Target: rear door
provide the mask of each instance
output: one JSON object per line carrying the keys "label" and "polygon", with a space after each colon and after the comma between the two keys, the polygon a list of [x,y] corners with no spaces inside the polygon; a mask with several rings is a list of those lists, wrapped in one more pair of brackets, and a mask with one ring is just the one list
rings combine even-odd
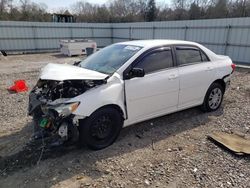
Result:
{"label": "rear door", "polygon": [[174,65],[172,50],[170,47],[164,47],[149,52],[131,67],[141,68],[145,70],[145,77],[136,78],[132,78],[125,81],[125,86],[126,102],[129,122],[132,123],[140,121],[161,115],[165,114],[172,111],[176,111],[178,102],[179,83],[178,70]]}
{"label": "rear door", "polygon": [[184,46],[176,46],[175,49],[180,79],[180,87],[179,98],[178,109],[182,109],[193,106],[197,105],[202,104],[204,98],[207,90],[212,82],[215,75],[215,72],[213,64],[209,59],[205,53],[196,46],[182,45]]}

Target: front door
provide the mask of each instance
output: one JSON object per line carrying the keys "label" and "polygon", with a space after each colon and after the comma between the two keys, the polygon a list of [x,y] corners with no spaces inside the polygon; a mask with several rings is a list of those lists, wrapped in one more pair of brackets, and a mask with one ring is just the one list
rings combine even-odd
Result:
{"label": "front door", "polygon": [[144,69],[145,73],[145,77],[136,78],[132,78],[125,81],[125,89],[128,118],[129,123],[133,123],[141,121],[162,115],[167,114],[165,113],[176,111],[178,102],[179,82],[178,68],[174,67],[172,52],[171,47],[165,47],[154,50],[148,53],[137,63],[133,67]]}

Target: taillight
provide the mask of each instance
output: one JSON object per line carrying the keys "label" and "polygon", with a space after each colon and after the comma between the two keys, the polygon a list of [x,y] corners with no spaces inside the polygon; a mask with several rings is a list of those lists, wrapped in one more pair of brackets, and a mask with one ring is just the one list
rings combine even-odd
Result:
{"label": "taillight", "polygon": [[232,73],[235,71],[236,67],[236,66],[233,62],[232,65],[231,63]]}

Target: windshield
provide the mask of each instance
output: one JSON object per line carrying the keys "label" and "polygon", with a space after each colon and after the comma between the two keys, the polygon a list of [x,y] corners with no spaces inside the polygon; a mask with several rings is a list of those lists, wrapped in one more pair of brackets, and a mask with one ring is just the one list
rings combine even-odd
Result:
{"label": "windshield", "polygon": [[141,47],[128,45],[119,44],[115,44],[107,47],[95,53],[84,60],[80,63],[80,67],[86,68],[87,69],[96,71],[107,74],[112,74],[118,69],[128,60],[134,55],[141,49]]}

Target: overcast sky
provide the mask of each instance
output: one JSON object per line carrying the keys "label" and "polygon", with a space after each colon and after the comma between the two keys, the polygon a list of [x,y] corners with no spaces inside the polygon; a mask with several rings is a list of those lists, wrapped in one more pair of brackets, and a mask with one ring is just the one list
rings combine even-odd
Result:
{"label": "overcast sky", "polygon": [[[37,3],[45,3],[48,7],[50,12],[51,10],[52,12],[57,10],[58,9],[65,7],[70,8],[72,4],[80,0],[30,0]],[[101,4],[103,4],[109,1],[107,0],[84,0],[90,3]],[[168,0],[156,0],[157,4],[161,4],[166,3],[168,4],[172,1]]]}

